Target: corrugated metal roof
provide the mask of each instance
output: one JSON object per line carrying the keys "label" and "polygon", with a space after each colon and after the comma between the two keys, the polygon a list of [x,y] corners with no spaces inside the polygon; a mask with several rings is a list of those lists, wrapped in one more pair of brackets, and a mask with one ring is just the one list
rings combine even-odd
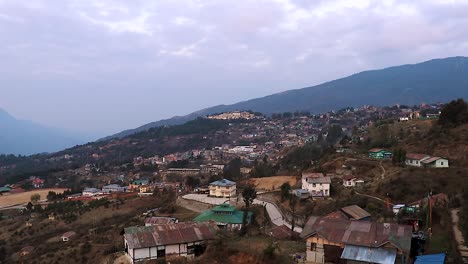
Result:
{"label": "corrugated metal roof", "polygon": [[371,263],[388,264],[394,264],[396,257],[396,249],[382,248],[374,248],[366,247],[351,245],[346,245],[342,253],[341,258],[344,259],[353,260]]}
{"label": "corrugated metal roof", "polygon": [[150,217],[145,220],[145,224],[158,225],[167,224],[171,224],[176,222],[177,220],[176,218],[168,217]]}
{"label": "corrugated metal roof", "polygon": [[306,238],[316,234],[332,242],[370,247],[380,247],[388,243],[404,251],[409,251],[411,247],[412,227],[408,225],[388,224],[366,221],[353,221],[349,220],[323,217],[311,217],[307,222],[301,234],[301,237]]}
{"label": "corrugated metal roof", "polygon": [[210,185],[217,186],[221,186],[225,187],[228,186],[232,186],[236,184],[235,182],[225,179],[221,179],[223,180],[218,180],[211,183],[210,184]]}
{"label": "corrugated metal roof", "polygon": [[425,154],[413,153],[410,153],[406,154],[406,159],[417,160],[422,160],[422,159],[430,157],[430,155]]}
{"label": "corrugated metal roof", "polygon": [[369,213],[360,207],[356,205],[352,205],[344,207],[340,210],[342,211],[346,214],[350,216],[353,220],[359,220],[370,217],[371,216],[370,213]]}
{"label": "corrugated metal roof", "polygon": [[[227,211],[222,211],[216,210],[217,207],[213,208],[213,209],[205,211],[194,219],[195,222],[202,222],[213,221],[218,223],[233,224],[242,224],[243,220],[243,216],[244,212],[239,210]],[[251,217],[253,213],[252,212],[248,212],[247,218],[247,222],[250,222]]]}
{"label": "corrugated metal roof", "polygon": [[194,242],[214,239],[218,228],[215,223],[211,222],[205,223],[183,222],[182,223],[137,227],[133,227],[125,228],[124,232],[124,236],[130,248],[143,248],[175,244]]}
{"label": "corrugated metal roof", "polygon": [[438,254],[425,255],[417,256],[416,258],[416,262],[415,260],[414,264],[443,264],[445,261],[445,253],[442,253]]}

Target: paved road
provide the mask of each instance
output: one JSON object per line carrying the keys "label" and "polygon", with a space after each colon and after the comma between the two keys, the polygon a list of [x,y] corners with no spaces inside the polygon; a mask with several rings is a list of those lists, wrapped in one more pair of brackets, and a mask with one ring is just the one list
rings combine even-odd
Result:
{"label": "paved road", "polygon": [[[261,201],[257,199],[255,199],[253,204],[265,205],[266,207],[267,212],[273,224],[277,225],[278,226],[284,225],[290,228],[291,228],[291,225],[285,221],[282,215],[279,210],[274,204],[267,202]],[[303,232],[302,231],[302,228],[297,226],[293,230],[299,233]]]}

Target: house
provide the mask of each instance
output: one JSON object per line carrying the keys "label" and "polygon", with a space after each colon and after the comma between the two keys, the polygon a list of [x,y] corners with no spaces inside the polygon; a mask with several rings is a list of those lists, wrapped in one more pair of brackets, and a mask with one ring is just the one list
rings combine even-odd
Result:
{"label": "house", "polygon": [[355,176],[351,175],[347,175],[343,177],[343,186],[346,187],[352,187],[361,186],[364,184],[364,180],[361,179]]}
{"label": "house", "polygon": [[95,196],[101,194],[102,194],[102,190],[101,189],[93,188],[85,188],[82,193],[82,196],[89,197]]}
{"label": "house", "polygon": [[32,184],[34,188],[42,188],[44,186],[45,180],[40,178],[35,178],[32,180]]}
{"label": "house", "polygon": [[392,153],[386,150],[379,148],[373,148],[368,151],[368,155],[370,158],[377,159],[391,159],[392,157]]}
{"label": "house", "polygon": [[410,263],[409,256],[411,248],[412,230],[412,226],[386,223],[380,223],[368,221],[355,221],[322,217],[310,217],[306,223],[300,236],[306,240],[306,261],[314,263],[380,263],[384,264],[403,263]]}
{"label": "house", "polygon": [[27,247],[23,247],[20,251],[19,254],[20,256],[24,256],[28,255],[34,251],[34,247],[32,246],[25,246]]}
{"label": "house", "polygon": [[107,185],[102,188],[102,192],[105,193],[111,193],[120,192],[124,192],[126,191],[126,187],[123,187],[117,184],[109,184],[111,185]]}
{"label": "house", "polygon": [[433,168],[445,168],[449,167],[449,161],[446,159],[439,157],[434,157],[427,154],[409,153],[406,156],[405,164],[408,166],[422,167]]}
{"label": "house", "polygon": [[351,205],[342,208],[339,210],[331,213],[325,216],[327,218],[340,219],[356,221],[357,220],[365,221],[369,221],[371,218],[371,214],[366,211],[360,207],[356,205]]}
{"label": "house", "polygon": [[182,168],[170,168],[167,170],[167,174],[175,174],[185,176],[195,176],[200,174],[200,169]]}
{"label": "house", "polygon": [[129,186],[129,190],[132,191],[139,191],[141,187],[150,185],[149,184],[149,180],[145,179],[142,179],[138,180],[134,180]]}
{"label": "house", "polygon": [[302,176],[302,189],[309,191],[310,195],[313,197],[329,197],[330,195],[330,189],[331,181],[330,177],[325,176],[321,173],[303,173]]}
{"label": "house", "polygon": [[370,220],[371,216],[370,213],[369,213],[357,205],[349,205],[351,206],[347,206],[340,209],[348,218],[350,220],[362,220],[367,221],[365,220]]}
{"label": "house", "polygon": [[[220,229],[228,230],[230,231],[237,230],[241,230],[243,221],[243,216],[244,212],[240,210],[236,210],[235,207],[228,204],[221,204],[209,210],[205,211],[194,219],[195,222],[205,222],[212,221],[216,223]],[[249,223],[253,213],[248,211],[247,219],[247,223]]]}
{"label": "house", "polygon": [[295,237],[299,234],[291,230],[291,228],[286,226],[287,225],[282,225],[280,226],[275,226],[268,230],[267,230],[266,234],[276,239],[285,240],[290,239],[291,237]]}
{"label": "house", "polygon": [[216,232],[219,230],[215,223],[204,223],[182,222],[172,224],[148,226],[130,227],[124,229],[124,237],[125,253],[132,263],[141,262],[152,259],[169,258],[172,256],[179,256],[192,257],[201,255],[204,251],[207,245],[207,241],[215,239]]}
{"label": "house", "polygon": [[178,219],[177,218],[169,217],[150,217],[145,220],[145,226],[160,225],[171,224],[178,223]]}
{"label": "house", "polygon": [[61,236],[61,240],[65,242],[71,241],[69,240],[77,234],[73,231],[69,231],[65,233]]}
{"label": "house", "polygon": [[222,180],[215,181],[209,184],[209,196],[226,198],[233,197],[236,195],[236,182],[231,181],[226,179],[222,179]]}

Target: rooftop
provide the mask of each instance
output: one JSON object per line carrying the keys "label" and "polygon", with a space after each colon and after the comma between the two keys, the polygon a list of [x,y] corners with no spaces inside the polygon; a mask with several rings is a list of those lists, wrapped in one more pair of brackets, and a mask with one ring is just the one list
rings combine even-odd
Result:
{"label": "rooftop", "polygon": [[407,153],[406,155],[406,159],[417,160],[422,160],[422,159],[430,157],[431,156],[426,154],[412,153]]}
{"label": "rooftop", "polygon": [[172,224],[135,227],[124,228],[124,237],[128,244],[129,248],[143,248],[159,246],[193,242],[214,239],[218,228],[214,223],[204,223],[183,222]]}
{"label": "rooftop", "polygon": [[355,221],[322,217],[310,217],[305,226],[300,236],[303,238],[307,238],[316,234],[332,242],[352,245],[377,248],[389,243],[403,251],[409,251],[411,247],[412,227],[408,225],[402,225],[387,223],[381,223],[366,221]]}
{"label": "rooftop", "polygon": [[352,205],[344,207],[340,210],[342,211],[346,214],[350,216],[352,220],[359,220],[370,217],[371,216],[370,213],[369,213],[360,207],[356,205]]}
{"label": "rooftop", "polygon": [[[232,206],[225,204],[214,207],[210,210],[205,211],[199,215],[193,220],[196,222],[202,222],[213,221],[218,223],[233,224],[242,224],[243,216],[244,211],[237,210]],[[248,216],[247,222],[249,222],[253,212],[248,212]]]}
{"label": "rooftop", "polygon": [[211,183],[210,184],[210,185],[226,187],[237,185],[235,184],[237,183],[226,179],[221,179],[223,180],[218,180]]}

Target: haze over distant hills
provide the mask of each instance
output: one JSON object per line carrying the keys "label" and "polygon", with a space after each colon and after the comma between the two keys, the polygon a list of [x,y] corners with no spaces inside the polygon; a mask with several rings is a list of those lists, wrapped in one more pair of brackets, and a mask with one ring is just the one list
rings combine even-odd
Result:
{"label": "haze over distant hills", "polygon": [[45,152],[53,152],[85,142],[85,138],[78,135],[74,135],[58,129],[46,127],[29,121],[16,119],[4,110],[0,108],[0,154],[19,154],[26,155]]}
{"label": "haze over distant hills", "polygon": [[250,110],[268,114],[301,110],[317,113],[334,110],[349,106],[376,105],[386,105],[401,104],[412,105],[422,103],[445,102],[458,98],[468,98],[468,57],[452,57],[441,59],[436,59],[420,63],[391,67],[379,70],[364,71],[353,75],[314,86],[287,91],[230,105],[220,105],[200,110],[184,116],[177,116],[172,118],[150,123],[134,129],[127,130],[106,138],[121,137],[159,126],[181,124],[198,117],[221,112],[237,110]]}

